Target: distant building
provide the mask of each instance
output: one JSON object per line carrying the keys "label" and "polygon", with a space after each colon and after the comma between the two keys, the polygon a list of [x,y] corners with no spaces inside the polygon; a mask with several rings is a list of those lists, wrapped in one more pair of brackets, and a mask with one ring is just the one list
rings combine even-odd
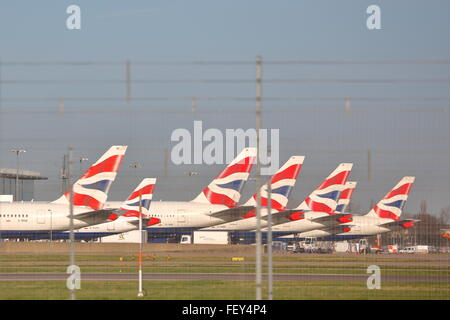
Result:
{"label": "distant building", "polygon": [[[20,169],[18,173],[18,194],[17,199],[13,199],[16,201],[22,201],[20,200],[29,201],[34,199],[34,180],[47,180],[47,177],[41,176],[40,172],[35,171],[23,170]],[[16,185],[16,179],[17,171],[16,169],[0,168],[0,195],[15,195]]]}

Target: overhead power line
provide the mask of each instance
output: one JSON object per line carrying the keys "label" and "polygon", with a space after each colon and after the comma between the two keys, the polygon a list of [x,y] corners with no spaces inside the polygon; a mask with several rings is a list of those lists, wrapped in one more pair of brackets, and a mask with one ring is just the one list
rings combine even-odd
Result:
{"label": "overhead power line", "polygon": [[[412,84],[417,83],[450,83],[450,78],[420,78],[416,79],[406,78],[352,78],[305,78],[303,79],[265,79],[264,82],[269,83],[291,84],[298,83],[347,83],[351,84],[404,83]],[[133,84],[244,84],[246,83],[251,84],[255,83],[254,79],[137,79],[132,81]],[[110,80],[106,79],[95,80],[89,79],[81,79],[75,80],[61,79],[47,80],[43,79],[29,80],[22,79],[14,80],[5,79],[0,82],[2,84],[6,84],[10,85],[15,84],[28,84],[51,85],[82,84],[122,84],[127,83],[127,80],[117,79]]]}
{"label": "overhead power line", "polygon": [[[355,97],[351,96],[352,101],[371,102],[435,102],[450,101],[450,97]],[[302,102],[315,101],[326,102],[341,101],[345,102],[350,97],[265,97],[265,101],[278,102]],[[196,101],[223,102],[246,102],[253,101],[254,97],[227,97],[199,96],[195,96]],[[192,102],[193,96],[163,96],[147,97],[143,96],[141,97],[133,97],[133,101],[185,101]],[[68,102],[73,101],[73,102],[116,101],[120,102],[127,99],[121,96],[111,97],[100,97],[64,97],[64,101]],[[9,98],[4,98],[2,102],[59,102],[62,97],[29,97],[25,98],[19,97],[13,97]]]}
{"label": "overhead power line", "polygon": [[[450,59],[402,59],[380,60],[306,60],[265,60],[263,65],[406,65],[410,64],[423,65],[441,65],[450,64]],[[171,61],[165,60],[138,60],[131,61],[133,65],[164,66],[178,66],[182,65],[205,66],[230,66],[234,65],[239,66],[245,65],[254,66],[254,61],[250,60],[175,60]],[[123,66],[127,61],[112,60],[108,61],[87,60],[89,61],[3,61],[3,66],[96,66]]]}

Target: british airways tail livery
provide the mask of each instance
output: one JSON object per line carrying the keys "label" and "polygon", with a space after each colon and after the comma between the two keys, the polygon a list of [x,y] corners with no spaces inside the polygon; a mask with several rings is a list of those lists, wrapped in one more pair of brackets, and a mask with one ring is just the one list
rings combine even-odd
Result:
{"label": "british airways tail livery", "polygon": [[130,195],[122,204],[117,213],[118,214],[113,213],[109,218],[109,220],[116,220],[119,216],[130,217],[139,217],[140,209],[143,217],[147,217],[149,214],[149,210],[155,186],[156,182],[156,178],[144,178],[140,183]]}
{"label": "british airways tail livery", "polygon": [[[352,196],[358,182],[348,181],[345,185],[343,191],[341,192],[337,207],[335,211],[336,215],[342,214],[338,219],[343,223],[354,221],[352,215],[343,215],[346,211],[346,209],[350,202]],[[328,227],[323,228],[299,233],[294,237],[297,239],[303,239],[309,237],[317,237],[317,238],[329,236],[335,234],[349,232],[352,228],[347,224],[335,224]]]}
{"label": "british airways tail livery", "polygon": [[[332,226],[342,223],[342,217],[334,215],[338,199],[343,187],[347,180],[352,168],[352,163],[343,163],[338,166],[312,194],[307,198],[313,210],[310,209],[305,200],[302,205],[309,209],[299,209],[287,210],[284,208],[280,210],[276,209],[272,210],[272,228],[274,233],[283,234],[289,234],[295,232],[299,232]],[[211,230],[235,230],[239,231],[254,230],[256,226],[256,220],[254,212],[250,212],[243,217],[246,218],[220,225],[215,225],[207,229]],[[262,216],[261,224],[263,233],[267,231],[266,226],[268,225],[267,216],[267,209]],[[324,201],[327,205],[328,212],[313,211],[326,206],[320,206]],[[285,165],[274,176],[275,184],[280,175],[277,174],[285,171]],[[334,199],[327,198],[331,192]],[[303,159],[299,157],[297,159],[302,163]],[[246,235],[245,236],[252,237],[252,235]]]}
{"label": "british airways tail livery", "polygon": [[[343,190],[353,166],[353,163],[341,163],[298,207],[290,210],[284,210],[274,215],[273,226],[272,230],[274,234],[280,235],[284,235],[288,234],[332,227],[345,222],[350,221],[350,215],[341,216],[336,214],[336,209],[340,195]],[[266,232],[266,227],[261,231]]]}
{"label": "british airways tail livery", "polygon": [[306,210],[320,212],[324,212],[330,214],[334,214],[337,207],[337,204],[344,186],[346,183],[353,165],[352,163],[341,163],[302,203],[295,209],[300,210]]}
{"label": "british airways tail livery", "polygon": [[[89,168],[79,180],[75,182],[72,188],[73,190],[73,205],[76,207],[88,207],[94,210],[99,210],[103,208],[106,202],[107,196],[112,183],[115,179],[122,160],[128,146],[113,146]],[[69,204],[70,190],[58,199],[51,203],[65,204]]]}
{"label": "british airways tail livery", "polygon": [[[270,181],[271,191],[271,213],[276,213],[285,209],[291,191],[295,183],[302,166],[305,156],[292,156],[272,177]],[[256,194],[254,194],[244,205],[237,207],[235,213],[228,212],[213,214],[216,217],[221,216],[225,221],[225,223],[215,225],[201,230],[250,230],[254,228],[256,224]],[[262,216],[268,216],[268,211],[267,207],[268,203],[268,184],[266,183],[260,188],[261,200],[261,205],[264,210],[260,211]],[[264,226],[267,225],[266,221],[260,221]]]}
{"label": "british airways tail livery", "polygon": [[[287,205],[289,196],[295,184],[305,158],[304,156],[292,156],[272,177],[270,181],[271,197],[271,210],[276,212],[284,210]],[[260,187],[261,207],[268,207],[268,196],[269,192],[267,183]],[[257,203],[257,194],[255,194],[241,207],[256,207]],[[246,214],[241,218],[249,218],[256,217],[256,209],[253,209]],[[267,210],[263,213],[267,215]]]}
{"label": "british airways tail livery", "polygon": [[241,196],[241,191],[244,184],[248,179],[251,170],[256,158],[256,148],[246,148],[196,197],[192,202],[213,205],[224,205],[230,208],[235,207],[239,201]]}
{"label": "british airways tail livery", "polygon": [[381,199],[374,208],[364,215],[353,215],[352,220],[341,225],[350,227],[350,231],[339,233],[333,233],[325,230],[308,233],[308,236],[320,237],[324,240],[330,240],[335,241],[353,239],[394,231],[414,227],[414,223],[420,221],[413,219],[400,219],[401,213],[407,199],[412,186],[416,178],[408,176],[402,178],[386,196]]}
{"label": "british airways tail livery", "polygon": [[401,214],[404,206],[408,197],[412,186],[415,180],[415,177],[407,176],[401,179],[394,188],[385,195],[385,197],[378,202],[373,209],[368,212],[365,216],[368,217],[374,217],[390,219],[395,221],[399,220]]}
{"label": "british airways tail livery", "polygon": [[344,213],[348,206],[350,202],[352,196],[357,184],[357,182],[352,181],[346,183],[344,189],[341,194],[338,203],[337,207],[335,211],[337,213]]}
{"label": "british airways tail livery", "polygon": [[[288,202],[288,199],[303,164],[305,157],[303,156],[291,156],[288,160],[272,177],[270,181],[271,201],[271,208],[278,210],[284,210]],[[268,185],[264,184],[260,189],[261,205],[263,207],[268,207]],[[254,194],[243,206],[256,206],[256,202],[257,194]]]}

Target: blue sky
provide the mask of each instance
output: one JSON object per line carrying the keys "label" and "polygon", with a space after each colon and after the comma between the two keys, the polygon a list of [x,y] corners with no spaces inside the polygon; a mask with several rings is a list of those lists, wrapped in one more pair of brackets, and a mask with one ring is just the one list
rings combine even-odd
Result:
{"label": "blue sky", "polygon": [[[55,1],[43,0],[38,2],[20,1],[1,1],[0,6],[0,40],[1,80],[124,79],[124,66],[14,66],[7,63],[17,61],[131,61],[133,79],[253,79],[255,74],[254,66],[144,66],[132,63],[142,61],[238,60],[253,61],[258,54],[265,60],[450,60],[450,2],[445,0],[417,1],[255,1]],[[294,153],[306,155],[303,180],[297,184],[292,204],[296,205],[340,162],[355,161],[354,176],[360,183],[353,199],[367,210],[369,201],[381,197],[404,175],[417,175],[417,180],[406,209],[417,212],[420,201],[426,200],[434,214],[447,205],[450,186],[450,116],[449,81],[440,83],[354,83],[264,84],[264,97],[313,98],[309,101],[291,102],[264,102],[263,127],[280,129],[281,162]],[[163,150],[171,148],[170,133],[175,128],[192,128],[194,120],[203,120],[206,128],[249,128],[254,126],[254,102],[215,102],[199,99],[199,114],[189,114],[190,101],[178,101],[174,98],[187,96],[210,97],[254,97],[254,83],[238,85],[156,84],[133,84],[133,97],[169,97],[168,101],[132,101],[129,105],[123,102],[124,84],[13,84],[5,82],[1,88],[0,167],[15,167],[15,157],[8,150],[19,145],[29,150],[22,160],[24,167],[40,171],[51,179],[36,185],[36,194],[39,200],[51,200],[59,195],[58,173],[62,155],[71,143],[79,155],[87,155],[93,160],[112,144],[130,145],[122,177],[111,190],[111,198],[115,200],[126,196],[142,176],[161,176],[163,169]],[[449,79],[450,65],[397,64],[393,65],[312,65],[278,66],[264,65],[264,79],[288,78],[405,79]],[[223,167],[217,166],[170,167],[173,178],[161,178],[155,197],[167,200],[189,200]],[[366,8],[372,4],[380,5],[382,30],[369,31],[366,26]],[[81,6],[81,30],[66,30],[66,7],[72,4]],[[353,97],[351,114],[342,113],[342,102],[320,98]],[[373,153],[373,180],[367,181],[367,149]],[[50,99],[67,98],[64,117],[55,113],[58,103]],[[112,101],[77,101],[70,98],[112,97]],[[133,173],[127,166],[134,161],[143,162],[143,169]],[[357,97],[387,98],[387,101],[371,102]],[[185,177],[184,173],[193,170],[201,172],[198,177]],[[256,188],[250,182],[244,195],[250,195]]]}
{"label": "blue sky", "polygon": [[[71,1],[43,0],[38,2],[20,1],[2,1],[0,6],[2,49],[2,59],[103,59],[106,54],[109,59],[200,59],[208,58],[251,59],[257,54],[276,59],[307,58],[329,59],[331,50],[335,59],[370,58],[447,58],[450,52],[448,33],[450,26],[448,15],[450,4],[446,0],[416,1],[363,1],[359,0],[327,1],[254,1],[198,1]],[[65,10],[70,3],[80,5],[82,17],[82,31],[70,31],[65,28],[66,15]],[[369,31],[366,27],[366,8],[373,3],[381,7],[382,31]]]}

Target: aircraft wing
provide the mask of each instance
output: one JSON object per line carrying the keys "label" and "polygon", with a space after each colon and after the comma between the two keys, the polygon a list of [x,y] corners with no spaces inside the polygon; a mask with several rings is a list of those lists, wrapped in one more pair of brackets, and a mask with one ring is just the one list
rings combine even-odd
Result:
{"label": "aircraft wing", "polygon": [[77,214],[74,214],[74,219],[81,220],[94,219],[101,222],[102,221],[106,222],[110,220],[107,219],[118,209],[111,208],[107,208],[109,209],[94,210],[94,211],[85,212]]}
{"label": "aircraft wing", "polygon": [[345,225],[339,224],[341,225],[336,225],[329,228],[319,229],[321,230],[328,233],[330,235],[334,235],[344,233],[351,231],[351,225]]}
{"label": "aircraft wing", "polygon": [[[276,225],[290,222],[302,219],[304,219],[304,212],[300,210],[286,210],[280,212],[272,213],[272,225]],[[261,220],[268,221],[268,215],[266,215],[260,219],[263,219]]]}
{"label": "aircraft wing", "polygon": [[311,221],[322,224],[325,226],[330,227],[344,223],[347,223],[352,221],[352,215],[347,213],[342,214],[340,213],[341,214],[336,214],[319,217],[311,219]]}
{"label": "aircraft wing", "polygon": [[238,206],[240,207],[236,207],[228,209],[227,209],[210,214],[211,217],[218,218],[224,220],[224,222],[230,222],[242,219],[242,217],[255,208],[254,206]]}
{"label": "aircraft wing", "polygon": [[[127,223],[129,223],[136,226],[137,227],[139,227],[139,220],[138,218],[134,220],[127,221]],[[142,225],[144,230],[147,224],[150,220],[150,218],[142,218]]]}
{"label": "aircraft wing", "polygon": [[381,227],[389,229],[393,231],[396,230],[405,229],[415,227],[415,223],[420,221],[421,220],[413,219],[401,219],[403,220],[394,221],[379,225]]}

